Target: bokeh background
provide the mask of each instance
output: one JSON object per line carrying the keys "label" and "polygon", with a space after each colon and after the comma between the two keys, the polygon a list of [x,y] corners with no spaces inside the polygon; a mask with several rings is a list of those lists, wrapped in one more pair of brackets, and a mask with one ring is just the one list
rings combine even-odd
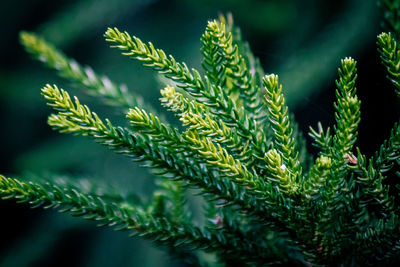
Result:
{"label": "bokeh background", "polygon": [[[399,104],[380,64],[375,44],[377,35],[380,31],[380,14],[375,0],[250,0],[246,1],[232,0],[109,0],[55,1],[43,0],[31,1],[2,1],[0,11],[1,30],[0,55],[0,173],[12,176],[62,174],[97,180],[127,194],[135,192],[144,198],[154,189],[152,178],[145,169],[85,138],[59,134],[52,131],[46,123],[50,110],[40,94],[40,89],[47,83],[54,83],[76,95],[98,113],[111,117],[116,121],[122,121],[124,116],[86,96],[67,82],[57,77],[54,71],[45,68],[41,63],[31,59],[18,42],[18,33],[22,30],[34,31],[84,65],[89,65],[99,73],[106,74],[116,82],[127,84],[130,89],[142,95],[162,113],[158,100],[162,85],[153,71],[145,68],[138,63],[121,56],[119,52],[109,48],[102,35],[108,26],[115,26],[154,44],[181,61],[199,69],[201,64],[200,37],[208,21],[217,17],[219,13],[232,12],[236,25],[240,26],[244,39],[248,40],[253,51],[260,59],[266,73],[277,73],[283,85],[289,106],[306,134],[310,125],[315,127],[320,120],[325,127],[333,125],[334,82],[341,57],[352,56],[358,61],[358,94],[362,102],[362,117],[358,145],[369,157],[388,135],[394,121],[399,118]],[[129,238],[126,233],[120,233],[107,228],[96,228],[94,223],[51,211],[30,208],[12,201],[0,201],[1,222],[0,235],[0,266],[56,266],[62,263],[67,266],[181,266],[181,262],[170,258],[165,252],[147,241]],[[309,151],[316,152],[309,144]]]}

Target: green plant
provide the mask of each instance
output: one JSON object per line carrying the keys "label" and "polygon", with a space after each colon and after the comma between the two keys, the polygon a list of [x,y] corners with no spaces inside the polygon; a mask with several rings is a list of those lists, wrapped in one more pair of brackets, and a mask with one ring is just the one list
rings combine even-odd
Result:
{"label": "green plant", "polygon": [[[130,58],[138,60],[167,78],[170,82],[161,92],[161,104],[176,115],[184,126],[178,128],[157,115],[153,108],[123,87],[68,58],[44,40],[32,33],[22,32],[20,38],[27,51],[73,83],[85,88],[86,92],[127,113],[128,126],[115,126],[110,120],[101,118],[80,101],[55,85],[46,85],[42,90],[42,94],[55,113],[49,116],[48,124],[60,132],[88,136],[97,142],[150,168],[157,176],[157,189],[148,200],[138,201],[138,197],[126,198],[115,192],[101,191],[89,190],[74,182],[54,180],[44,181],[34,180],[28,181],[0,176],[0,194],[3,199],[12,198],[36,207],[54,208],[132,233],[155,241],[192,264],[207,264],[208,258],[196,252],[200,249],[216,256],[219,262],[261,265],[287,263],[302,265],[307,264],[362,264],[389,263],[396,260],[400,253],[399,232],[400,222],[394,196],[399,193],[383,182],[398,169],[400,138],[400,128],[397,122],[390,135],[373,157],[368,159],[355,146],[360,115],[360,102],[356,94],[356,61],[351,58],[342,59],[336,84],[335,123],[332,132],[319,124],[317,130],[310,128],[310,135],[320,152],[312,164],[307,152],[304,139],[287,107],[277,75],[265,75],[260,64],[234,26],[231,17],[220,16],[219,20],[210,21],[201,39],[204,75],[169,56],[159,49],[115,28],[105,32],[106,41]],[[399,96],[400,50],[391,32],[378,35],[378,51]],[[186,187],[200,188],[206,202],[203,215],[204,222],[197,222],[190,214],[185,192]]]}

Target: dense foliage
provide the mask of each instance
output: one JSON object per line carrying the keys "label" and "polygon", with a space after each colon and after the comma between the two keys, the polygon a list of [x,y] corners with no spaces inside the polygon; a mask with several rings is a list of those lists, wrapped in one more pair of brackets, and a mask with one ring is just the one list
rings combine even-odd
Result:
{"label": "dense foliage", "polygon": [[[55,112],[49,116],[48,123],[59,132],[87,136],[95,141],[148,167],[158,176],[158,189],[148,201],[143,202],[127,199],[115,192],[87,190],[76,183],[61,181],[28,181],[0,176],[0,194],[3,199],[12,198],[36,207],[54,208],[132,233],[155,241],[191,264],[208,264],[207,259],[196,251],[201,250],[216,255],[219,262],[261,265],[285,263],[327,265],[357,265],[395,262],[400,255],[399,210],[394,200],[399,191],[383,182],[390,176],[397,175],[400,152],[400,124],[396,123],[387,139],[373,157],[368,158],[355,146],[360,120],[360,101],[356,94],[357,62],[349,57],[341,61],[336,82],[335,124],[331,130],[319,124],[317,129],[310,128],[310,135],[320,152],[314,161],[307,151],[304,138],[286,104],[282,86],[276,74],[265,75],[259,62],[242,39],[230,16],[220,16],[218,20],[210,21],[201,39],[204,75],[169,56],[162,50],[125,32],[110,28],[105,33],[105,40],[124,54],[163,75],[168,83],[161,91],[161,103],[167,109],[175,113],[183,126],[176,126],[157,114],[152,107],[120,85],[67,57],[43,39],[30,32],[22,32],[20,38],[27,51],[63,77],[85,88],[89,95],[96,97],[126,113],[127,126],[117,126],[108,119],[102,119],[87,106],[55,85],[45,85],[41,93]],[[399,96],[400,80],[400,52],[394,33],[380,33],[377,43],[382,62]],[[202,223],[195,220],[188,209],[186,187],[199,188],[206,202]],[[393,14],[390,1],[383,1],[386,14]],[[390,16],[387,23],[395,23]]]}

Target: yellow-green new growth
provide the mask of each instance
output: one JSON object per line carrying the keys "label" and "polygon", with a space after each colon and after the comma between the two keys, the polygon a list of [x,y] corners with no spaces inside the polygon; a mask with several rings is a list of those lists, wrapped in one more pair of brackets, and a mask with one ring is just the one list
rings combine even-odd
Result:
{"label": "yellow-green new growth", "polygon": [[194,112],[198,114],[202,114],[207,113],[207,107],[201,103],[187,98],[181,93],[177,92],[174,87],[168,85],[160,91],[162,98],[160,98],[161,104],[165,107],[171,111],[176,112],[180,112],[177,114],[183,114],[187,112]]}
{"label": "yellow-green new growth", "polygon": [[290,172],[285,164],[282,160],[280,155],[276,149],[272,149],[268,151],[265,157],[267,163],[267,167],[272,176],[267,179],[278,185],[281,191],[282,191],[289,195],[296,193],[297,189],[297,185],[293,182],[290,176]]}
{"label": "yellow-green new growth", "polygon": [[302,168],[298,159],[299,153],[295,146],[293,135],[293,129],[290,124],[288,113],[288,107],[286,106],[284,96],[282,92],[282,85],[279,84],[277,75],[272,74],[264,77],[264,85],[266,88],[266,94],[265,99],[269,112],[269,116],[268,118],[273,129],[275,137],[274,140],[274,146],[280,155],[284,164],[288,170],[291,182],[289,183],[293,184],[293,188],[298,188],[298,185],[301,181]]}
{"label": "yellow-green new growth", "polygon": [[[237,155],[237,156],[245,165],[252,165],[256,159],[260,159],[260,154],[251,150],[249,146],[249,140],[244,140],[230,127],[221,119],[217,121],[215,116],[207,112],[207,107],[200,103],[186,98],[180,93],[175,91],[175,88],[168,86],[162,90],[161,89],[162,98],[160,99],[163,105],[173,111],[178,112],[178,115],[184,126],[189,126],[189,130],[196,130],[200,136],[210,137],[212,140],[225,145],[229,151],[233,150]],[[251,159],[250,154],[254,154]]]}
{"label": "yellow-green new growth", "polygon": [[183,136],[186,140],[190,142],[189,145],[193,151],[195,151],[207,160],[211,168],[216,168],[221,174],[227,176],[234,181],[245,186],[249,187],[251,193],[256,195],[259,199],[268,199],[272,189],[268,186],[266,187],[265,183],[256,175],[248,170],[239,160],[234,158],[228,151],[219,144],[215,145],[208,137],[202,137],[195,131],[186,131]]}
{"label": "yellow-green new growth", "polygon": [[142,97],[129,92],[127,87],[124,85],[118,85],[110,80],[107,76],[100,76],[91,68],[87,66],[83,67],[73,59],[70,59],[41,37],[29,32],[20,32],[20,41],[28,52],[41,61],[47,66],[57,71],[58,75],[69,80],[75,85],[86,90],[85,91],[91,95],[104,97],[108,104],[112,104],[114,106],[121,106],[125,109],[135,106],[145,107],[147,109],[153,110],[152,107],[144,102]]}
{"label": "yellow-green new growth", "polygon": [[194,90],[192,93],[197,96],[197,91],[205,90],[206,86],[199,73],[195,70],[190,71],[184,63],[179,63],[171,56],[168,57],[163,50],[155,48],[151,42],[147,44],[143,43],[140,39],[134,36],[133,38],[126,32],[121,32],[116,28],[108,28],[105,34],[106,41],[114,44],[111,46],[117,48],[123,51],[123,55],[125,55],[144,62],[143,64],[156,70],[162,74],[178,83],[181,87]]}
{"label": "yellow-green new growth", "polygon": [[48,105],[58,111],[58,115],[52,114],[49,118],[48,123],[55,128],[59,129],[60,132],[75,133],[86,135],[90,135],[100,131],[107,131],[107,127],[95,113],[90,111],[90,109],[85,105],[81,105],[78,98],[74,96],[75,104],[72,101],[68,93],[62,89],[60,91],[57,86],[46,85],[42,90],[42,93],[46,100],[49,100]]}

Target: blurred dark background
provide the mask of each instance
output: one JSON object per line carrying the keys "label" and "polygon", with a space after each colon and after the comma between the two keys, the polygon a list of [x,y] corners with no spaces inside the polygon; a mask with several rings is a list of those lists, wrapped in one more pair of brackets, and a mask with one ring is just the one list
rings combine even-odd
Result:
{"label": "blurred dark background", "polygon": [[[40,88],[47,83],[56,84],[80,96],[81,100],[98,112],[121,120],[123,116],[83,95],[40,63],[31,59],[18,42],[18,32],[22,30],[34,31],[84,65],[90,65],[99,73],[106,74],[116,82],[126,84],[163,112],[158,102],[160,85],[154,72],[122,56],[116,50],[110,49],[104,40],[103,34],[108,26],[115,26],[154,44],[190,66],[200,69],[200,37],[208,21],[217,17],[219,13],[232,12],[236,25],[240,26],[244,39],[248,40],[253,51],[260,59],[266,72],[279,74],[290,107],[305,134],[320,121],[325,127],[333,125],[334,82],[341,57],[352,56],[358,61],[358,95],[362,102],[362,117],[358,145],[367,156],[371,155],[388,135],[393,123],[399,116],[399,103],[380,63],[375,44],[377,35],[380,31],[380,15],[375,0],[333,0],[329,1],[309,0],[248,0],[195,1],[187,0],[139,0],[27,1],[2,1],[0,11],[2,41],[0,45],[1,60],[0,65],[0,174],[23,177],[25,173],[45,174],[49,172],[103,180],[127,194],[131,190],[144,197],[152,190],[151,176],[145,170],[85,138],[59,134],[51,130],[46,121],[50,111],[40,94]],[[130,238],[125,234],[106,228],[95,228],[93,223],[64,214],[36,209],[10,201],[0,201],[1,217],[0,266],[53,266],[62,264],[72,266],[179,266],[179,262],[170,258],[162,249],[155,248],[150,242]],[[316,153],[310,144],[310,152]]]}

